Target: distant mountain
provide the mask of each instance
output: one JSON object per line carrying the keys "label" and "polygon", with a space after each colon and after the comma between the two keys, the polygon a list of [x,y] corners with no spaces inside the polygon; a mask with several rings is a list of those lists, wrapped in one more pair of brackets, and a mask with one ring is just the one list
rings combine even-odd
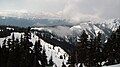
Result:
{"label": "distant mountain", "polygon": [[48,26],[63,25],[70,25],[70,23],[67,23],[67,20],[62,18],[60,17],[62,16],[58,16],[60,15],[56,13],[55,15],[55,13],[43,12],[37,12],[39,13],[35,12],[23,11],[19,11],[18,10],[14,11],[0,11],[0,24],[3,25],[7,25],[20,26],[24,27],[33,26]]}
{"label": "distant mountain", "polygon": [[68,22],[64,19],[47,19],[33,18],[26,18],[12,17],[0,16],[0,25],[7,25],[18,26],[22,27],[35,26],[49,26],[62,25],[70,25],[70,23],[66,23]]}
{"label": "distant mountain", "polygon": [[118,19],[112,19],[101,21],[102,20],[96,21],[85,21],[77,22],[66,19],[60,18],[61,17],[57,14],[47,13],[41,13],[43,12],[36,14],[38,13],[34,14],[36,13],[21,12],[15,11],[17,12],[10,12],[6,11],[8,12],[0,12],[0,25],[10,25],[15,26],[26,27],[30,26],[34,27],[43,28],[42,30],[48,30],[53,32],[51,33],[54,33],[60,36],[68,38],[66,37],[71,36],[80,36],[83,30],[87,31],[86,32],[89,36],[90,37],[95,38],[93,37],[97,36],[97,33],[100,32],[103,34],[103,39],[106,39],[107,36],[108,38],[111,34],[111,32],[116,30],[120,25],[120,20]]}
{"label": "distant mountain", "polygon": [[116,31],[117,29],[120,25],[120,20],[118,19],[109,19],[109,20],[98,22],[87,22],[81,23],[78,25],[74,26],[70,28],[73,32],[74,31],[75,34],[77,35],[81,35],[81,34],[84,29],[89,36],[90,37],[94,38],[94,37],[98,35],[98,32],[102,33],[104,35],[102,35],[104,40],[111,35],[112,31]]}

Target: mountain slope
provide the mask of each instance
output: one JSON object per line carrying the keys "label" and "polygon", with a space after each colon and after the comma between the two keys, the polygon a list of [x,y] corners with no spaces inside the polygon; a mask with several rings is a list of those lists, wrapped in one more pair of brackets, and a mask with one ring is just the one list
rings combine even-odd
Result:
{"label": "mountain slope", "polygon": [[74,26],[70,28],[72,31],[78,31],[76,34],[80,35],[83,30],[85,30],[88,35],[90,35],[90,37],[95,38],[93,37],[97,36],[98,31],[99,32],[103,34],[102,36],[104,36],[101,38],[106,39],[106,37],[109,37],[111,35],[112,31],[118,30],[117,29],[120,25],[120,21],[116,19],[109,19],[111,20],[102,21],[104,22],[100,22],[94,23],[96,22],[90,22],[82,23],[78,25]]}
{"label": "mountain slope", "polygon": [[[47,60],[49,60],[52,55],[53,61],[55,64],[56,65],[58,66],[56,67],[61,67],[63,62],[66,64],[66,63],[68,59],[68,55],[64,50],[59,47],[54,47],[54,48],[53,50],[53,45],[47,43],[41,39],[40,40],[42,47],[42,49],[45,49],[47,57]],[[23,36],[23,33],[14,32],[12,33],[11,34],[11,35],[6,37],[6,38],[0,38],[0,47],[1,47],[3,42],[5,39],[8,40],[10,38],[12,38],[12,34],[14,33],[15,39],[18,38],[20,41],[21,35],[22,34]],[[34,44],[32,45],[35,45],[35,41],[38,40],[38,36],[37,36],[33,33],[31,33],[31,39],[28,40],[30,41]],[[63,57],[61,60],[60,56],[62,56]],[[33,47],[30,48],[33,49]],[[65,56],[66,57],[64,57],[64,56]],[[54,67],[54,66],[53,65],[53,67]]]}
{"label": "mountain slope", "polygon": [[66,39],[73,38],[75,41],[74,37],[78,37],[77,36],[79,37],[82,33],[83,30],[87,31],[86,32],[89,36],[89,37],[93,38],[98,35],[98,31],[99,32],[103,34],[102,37],[103,42],[111,35],[112,31],[118,30],[117,29],[120,25],[120,20],[118,19],[111,19],[104,21],[92,22],[92,21],[80,23],[76,25],[70,26],[71,27],[67,26],[61,26],[47,27],[37,27],[39,28],[35,27],[31,29],[39,30],[43,30],[48,31],[57,35]]}

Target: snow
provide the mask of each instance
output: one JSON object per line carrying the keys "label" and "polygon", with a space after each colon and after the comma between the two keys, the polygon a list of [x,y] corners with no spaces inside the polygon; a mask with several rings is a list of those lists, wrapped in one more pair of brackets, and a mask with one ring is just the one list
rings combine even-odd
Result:
{"label": "snow", "polygon": [[99,28],[98,27],[94,25],[93,28],[94,26],[95,34],[98,35],[98,32],[103,33],[105,32]]}
{"label": "snow", "polygon": [[[64,50],[59,47],[54,47],[54,50],[52,45],[47,43],[41,39],[40,40],[41,44],[43,49],[45,49],[47,57],[48,62],[50,58],[52,55],[53,61],[57,66],[57,67],[61,67],[62,63],[62,62],[66,63],[68,59],[68,55]],[[21,35],[22,34],[24,33],[13,32],[11,35],[4,38],[0,38],[0,42],[1,46],[4,40],[5,39],[12,38],[12,35],[14,33],[15,38],[16,38],[20,39]],[[31,39],[28,40],[31,41],[34,45],[35,43],[35,41],[39,39],[34,33],[31,33]],[[65,55],[66,57],[64,60],[64,56],[63,59],[60,59],[61,54],[62,56]],[[33,48],[33,47],[32,46],[32,48]],[[54,67],[54,66],[53,65],[53,67]]]}
{"label": "snow", "polygon": [[0,38],[0,47],[1,47],[3,42],[5,38]]}
{"label": "snow", "polygon": [[[81,23],[78,25],[71,27],[70,29],[74,31],[79,31],[80,34],[83,29],[84,31],[85,29],[86,33],[90,33],[89,32],[93,34],[91,35],[97,35],[98,32],[100,32],[104,34],[106,34],[105,30],[107,29],[113,31],[114,31],[119,27],[120,23],[120,22],[116,21],[118,20],[114,21],[112,18],[111,20],[107,20],[103,22],[98,23],[97,21],[97,23],[93,22],[87,22]],[[111,32],[110,31],[110,33],[111,33]]]}
{"label": "snow", "polygon": [[34,27],[36,28],[31,28],[31,30],[43,30],[45,28],[40,28]]}
{"label": "snow", "polygon": [[[54,34],[57,34],[58,36],[61,36],[62,35],[63,38],[64,36],[69,36],[70,34],[71,36],[80,36],[82,33],[83,30],[85,30],[88,35],[92,36],[93,38],[98,35],[98,32],[102,33],[104,35],[102,38],[104,38],[106,36],[106,37],[109,37],[111,35],[112,31],[118,30],[117,29],[120,26],[120,22],[119,19],[109,19],[109,20],[104,20],[104,21],[96,21],[96,22],[92,22],[92,21],[91,22],[83,22],[76,25],[74,25],[72,27],[64,27],[64,28],[61,28],[62,26],[61,27],[58,27],[56,28],[56,27],[54,28],[54,27],[49,27],[47,28],[47,27],[41,27],[41,28],[37,28],[37,27],[36,28],[31,28],[36,30],[46,30],[46,31],[52,31]],[[63,33],[67,33],[67,34],[63,34]],[[68,31],[69,33],[67,33]],[[65,28],[67,28],[65,29]],[[69,31],[70,31],[70,32]]]}
{"label": "snow", "polygon": [[[83,29],[84,30],[88,33],[88,31],[94,35],[98,35],[97,34],[99,31],[104,34],[106,34],[104,30],[109,29],[107,30],[111,29],[109,30],[114,31],[119,27],[120,23],[120,22],[117,21],[117,20],[111,19],[113,20],[107,20],[109,21],[105,20],[107,21],[101,23],[97,23],[93,24],[92,22],[88,23],[82,23],[78,25],[76,25],[72,27],[70,27],[70,30],[74,32],[75,34],[75,32],[78,33],[82,33]],[[67,64],[66,64],[69,56],[68,55],[64,50],[59,47],[52,47],[54,46],[50,44],[48,43],[47,43],[41,39],[40,40],[41,44],[43,49],[45,49],[47,57],[47,60],[49,60],[52,55],[53,61],[57,66],[57,67],[61,67],[62,63],[64,62],[67,66]],[[3,42],[6,38],[7,41],[8,38],[12,38],[12,35],[14,33],[15,38],[21,39],[19,38],[22,36],[20,35],[24,33],[13,32],[11,35],[4,38],[0,38],[0,45],[1,47]],[[31,41],[34,45],[35,43],[35,41],[39,39],[35,34],[36,33],[31,33],[31,39],[28,40]],[[50,29],[44,28],[40,27],[42,28],[38,28],[36,27],[31,29],[38,30],[46,30],[50,31]],[[120,67],[120,64],[116,64],[118,65],[104,66],[102,67]],[[62,55],[63,59],[60,59],[60,55],[61,57]],[[7,27],[7,29],[13,29],[8,27]],[[64,58],[64,56],[65,54],[66,58]],[[96,25],[97,24],[99,25]],[[109,32],[110,34],[110,31]]]}
{"label": "snow", "polygon": [[31,28],[31,30],[40,30],[38,31],[42,30],[52,32],[49,28],[39,27],[33,27],[35,28]]}
{"label": "snow", "polygon": [[105,66],[102,67],[120,67],[120,64],[117,64],[117,65]]}
{"label": "snow", "polygon": [[6,29],[10,30],[14,30],[14,28],[7,27]]}
{"label": "snow", "polygon": [[12,34],[14,33],[15,38],[16,40],[16,38],[20,39],[21,35],[22,34],[24,33],[13,32],[11,35],[4,38],[0,38],[0,45],[1,47],[3,42],[6,38],[6,40],[10,38],[12,38]]}
{"label": "snow", "polygon": [[[59,47],[54,47],[54,48],[53,50],[53,45],[47,43],[41,39],[40,40],[41,44],[44,50],[45,47],[47,58],[48,61],[52,55],[53,61],[57,66],[57,67],[61,67],[62,63],[62,62],[66,63],[68,59],[68,55],[64,50]],[[32,32],[31,36],[32,36],[30,41],[34,44],[35,44],[35,41],[38,40],[38,37],[34,34]],[[63,56],[65,53],[66,57],[64,60],[64,56],[63,59],[60,59],[61,54]],[[59,51],[60,49],[60,53]]]}
{"label": "snow", "polygon": [[[63,61],[67,66],[67,64],[66,63],[68,59],[68,55],[64,50],[59,47],[54,47],[54,48],[53,50],[53,45],[47,43],[41,39],[40,40],[41,44],[43,49],[45,49],[47,57],[47,60],[49,60],[52,55],[53,61],[57,66],[57,67],[61,67]],[[0,38],[0,44],[2,44],[5,38],[6,39],[11,38],[13,33],[14,33],[15,38],[16,38],[20,39],[21,35],[22,34],[24,33],[13,32],[12,34],[11,32],[11,35],[4,38]],[[34,33],[31,33],[31,37],[30,41],[34,44],[35,44],[35,41],[39,39],[38,38]],[[104,66],[102,67],[120,67],[120,64],[116,64],[118,65]],[[63,57],[63,59],[60,59],[61,54]],[[64,60],[64,56],[65,54],[66,58]],[[79,65],[78,64],[78,66],[79,66]],[[54,67],[54,66],[53,65],[53,67]]]}

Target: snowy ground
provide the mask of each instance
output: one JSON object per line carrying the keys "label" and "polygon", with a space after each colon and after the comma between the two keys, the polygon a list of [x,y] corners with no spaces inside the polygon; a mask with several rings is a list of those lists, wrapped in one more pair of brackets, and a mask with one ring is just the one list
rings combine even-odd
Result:
{"label": "snowy ground", "polygon": [[11,33],[11,35],[4,38],[0,38],[0,47],[5,39],[6,39],[6,40],[12,37],[12,34],[14,33],[15,38],[16,38],[20,39],[21,35],[22,34],[24,33],[13,32],[13,33]]}
{"label": "snowy ground", "polygon": [[[66,63],[68,59],[68,56],[64,50],[59,47],[55,47],[54,50],[52,45],[47,43],[41,39],[40,39],[42,47],[43,47],[43,50],[45,48],[47,56],[48,61],[49,60],[52,54],[53,62],[58,66],[56,67],[61,67],[62,63],[62,62]],[[33,43],[34,45],[35,43],[35,41],[39,39],[38,38],[35,34],[31,34],[33,35],[30,37],[32,37],[31,40]],[[60,57],[62,54],[63,59],[60,59]],[[65,60],[63,56],[64,55],[66,56]]]}
{"label": "snowy ground", "polygon": [[[49,60],[52,55],[53,61],[57,66],[57,67],[61,67],[63,61],[66,65],[67,59],[68,61],[68,56],[64,50],[63,50],[59,47],[54,47],[54,50],[52,45],[47,43],[41,39],[40,38],[41,44],[44,50],[45,48],[46,52],[47,58]],[[32,32],[30,41],[34,44],[35,44],[35,41],[38,40],[38,37],[34,34]],[[13,33],[11,33],[11,35],[4,38],[0,38],[0,44],[1,46],[3,42],[6,38],[6,40],[9,38],[11,38]],[[16,38],[20,39],[21,35],[22,34],[24,33],[20,33],[14,32],[14,34],[15,38]],[[64,59],[63,55],[64,55],[67,57]],[[60,59],[60,55],[61,57],[62,55],[63,59]],[[54,66],[53,65],[53,67],[54,67]]]}
{"label": "snowy ground", "polygon": [[120,64],[117,64],[117,65],[105,66],[102,67],[120,67]]}
{"label": "snowy ground", "polygon": [[[58,66],[56,67],[61,67],[63,61],[66,65],[67,59],[68,61],[68,56],[64,50],[59,47],[54,47],[54,50],[52,45],[47,43],[41,39],[40,38],[41,44],[44,50],[45,48],[46,52],[47,58],[49,60],[52,54],[53,62]],[[38,38],[34,33],[30,34],[32,35],[30,40],[34,45],[35,43],[35,41],[39,39]],[[6,39],[11,38],[13,33],[11,33],[11,35],[7,37],[3,38],[0,38],[0,45],[2,45],[2,44],[5,38]],[[15,38],[21,39],[20,38],[22,33],[23,35],[23,33],[14,32]],[[102,67],[120,67],[120,64],[116,64],[118,65],[104,66]],[[60,59],[60,57],[62,54],[63,59]],[[65,54],[66,58],[64,60],[64,56]],[[54,67],[54,66],[53,65],[53,67]]]}

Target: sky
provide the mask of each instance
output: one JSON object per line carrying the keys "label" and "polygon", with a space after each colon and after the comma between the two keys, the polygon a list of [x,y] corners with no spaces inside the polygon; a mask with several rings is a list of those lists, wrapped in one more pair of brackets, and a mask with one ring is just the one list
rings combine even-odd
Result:
{"label": "sky", "polygon": [[21,10],[25,11],[38,12],[42,11],[45,12],[49,12],[60,14],[59,16],[63,16],[61,17],[72,19],[77,21],[87,19],[102,19],[100,18],[107,19],[116,18],[120,18],[120,0],[0,0],[0,11],[9,10],[13,11],[15,10],[19,10],[17,11]]}

